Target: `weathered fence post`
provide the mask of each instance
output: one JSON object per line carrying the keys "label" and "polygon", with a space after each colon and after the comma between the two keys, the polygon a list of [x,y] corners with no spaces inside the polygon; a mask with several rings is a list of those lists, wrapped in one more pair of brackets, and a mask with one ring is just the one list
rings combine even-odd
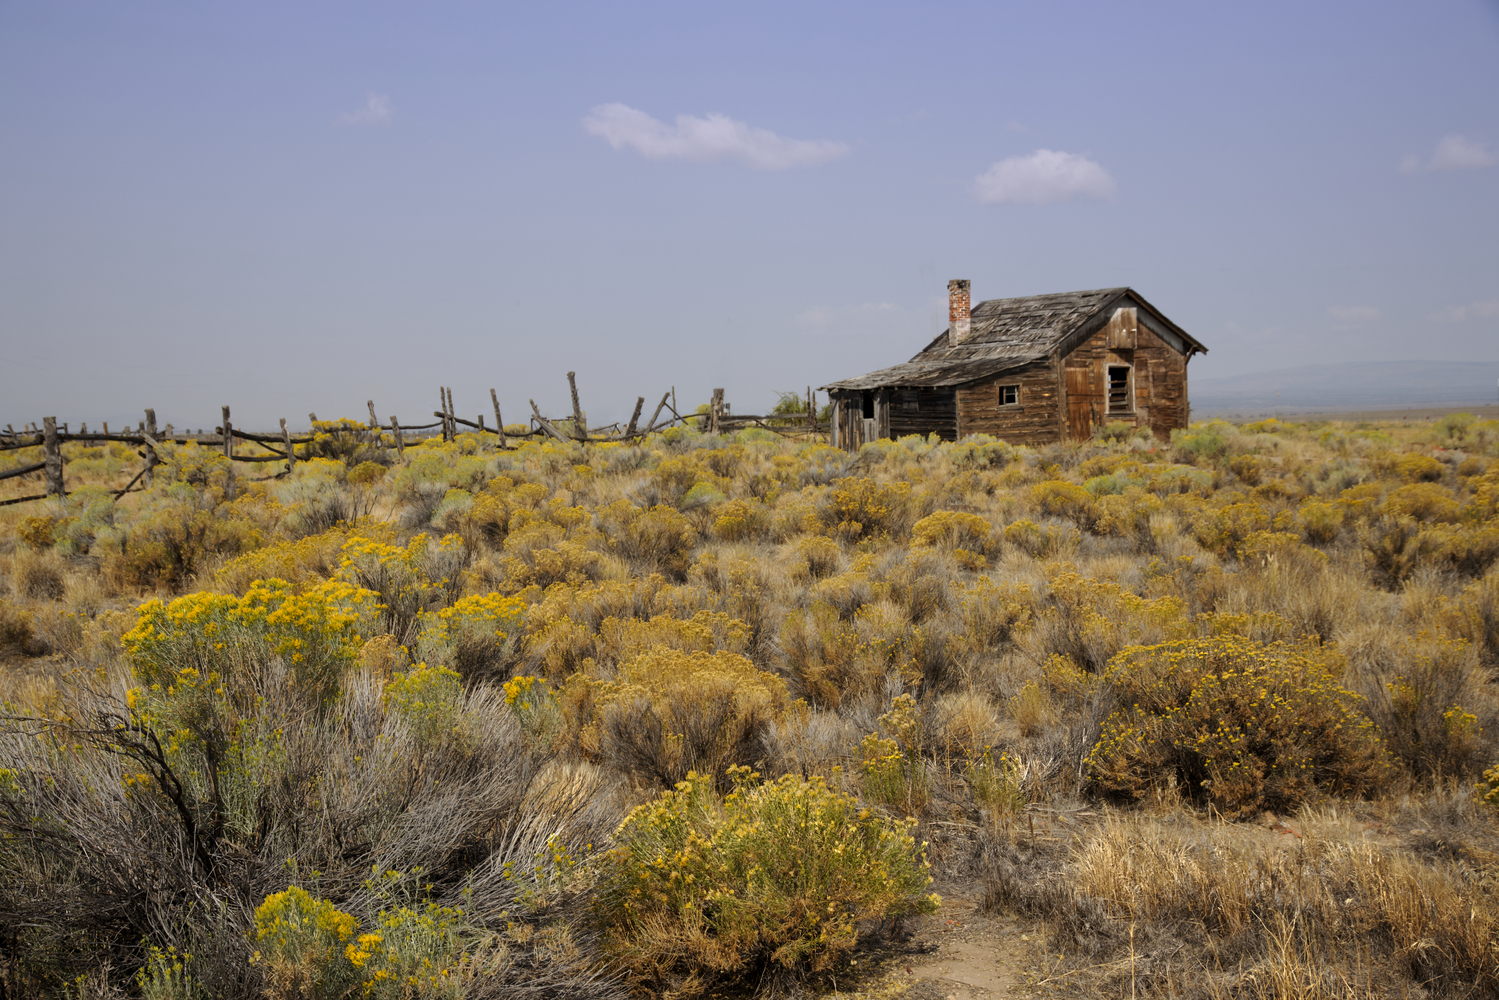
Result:
{"label": "weathered fence post", "polygon": [[723,405],[724,388],[714,388],[709,409],[708,432],[712,434],[718,434]]}
{"label": "weathered fence post", "polygon": [[390,423],[395,443],[397,449],[398,461],[404,462],[404,444],[401,430],[396,416],[392,415],[390,419]]}
{"label": "weathered fence post", "polygon": [[226,458],[233,458],[233,447],[232,426],[230,420],[230,407],[226,405],[222,407],[222,417],[223,453]]}
{"label": "weathered fence post", "polygon": [[453,429],[450,420],[450,397],[448,388],[440,385],[440,404],[442,435],[444,443],[453,439]]}
{"label": "weathered fence post", "polygon": [[504,428],[500,408],[495,390],[491,388],[490,393],[496,421],[496,428],[499,440],[499,446],[503,448],[507,447]]}
{"label": "weathered fence post", "polygon": [[628,437],[633,437],[636,432],[639,418],[641,414],[645,400],[645,397],[638,397],[625,436]]}
{"label": "weathered fence post", "polygon": [[809,426],[809,432],[815,436],[817,429],[817,422],[815,398],[815,392],[808,385],[807,394],[807,407]]}
{"label": "weathered fence post", "polygon": [[582,413],[575,381],[575,373],[570,371],[566,374],[570,386],[574,425],[574,436],[577,440],[586,441],[588,436],[587,425]]}
{"label": "weathered fence post", "polygon": [[158,438],[155,413],[153,408],[146,408],[144,412],[146,417],[146,429],[145,434],[148,439],[146,443],[146,451],[144,456],[146,465],[143,477],[143,481],[146,486],[150,486],[154,479],[154,469],[161,461],[155,447]]}
{"label": "weathered fence post", "polygon": [[370,426],[372,430],[377,430],[380,426],[372,400],[367,400],[367,405],[370,416]]}
{"label": "weathered fence post", "polygon": [[286,422],[285,418],[280,418],[280,426],[283,438],[283,442],[287,456],[287,471],[289,475],[294,469],[296,459],[293,446]]}
{"label": "weathered fence post", "polygon": [[44,417],[43,426],[43,438],[46,490],[48,496],[65,495],[63,479],[63,465],[57,433],[57,424],[56,417]]}

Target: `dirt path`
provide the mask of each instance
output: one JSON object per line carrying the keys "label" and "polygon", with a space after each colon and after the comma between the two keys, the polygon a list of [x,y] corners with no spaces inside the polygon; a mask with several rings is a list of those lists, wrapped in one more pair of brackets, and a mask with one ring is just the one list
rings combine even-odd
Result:
{"label": "dirt path", "polygon": [[926,919],[913,930],[912,948],[896,974],[909,983],[908,996],[915,1000],[986,1000],[1010,995],[1013,988],[1027,983],[1028,936],[1014,918],[992,918],[981,913],[975,900],[948,897],[938,915]]}

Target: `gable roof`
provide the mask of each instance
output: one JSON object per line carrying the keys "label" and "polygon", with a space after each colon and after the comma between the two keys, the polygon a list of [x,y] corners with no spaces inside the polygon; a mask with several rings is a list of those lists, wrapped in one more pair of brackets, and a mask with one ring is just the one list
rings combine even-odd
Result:
{"label": "gable roof", "polygon": [[1207,350],[1127,286],[1112,288],[982,301],[971,310],[971,333],[959,344],[950,343],[950,330],[943,332],[909,362],[819,387],[825,390],[859,390],[890,387],[940,387],[961,385],[1047,358],[1056,349],[1070,350],[1069,341],[1080,342],[1103,326],[1125,298],[1146,313],[1142,321],[1170,340],[1178,338],[1185,354]]}

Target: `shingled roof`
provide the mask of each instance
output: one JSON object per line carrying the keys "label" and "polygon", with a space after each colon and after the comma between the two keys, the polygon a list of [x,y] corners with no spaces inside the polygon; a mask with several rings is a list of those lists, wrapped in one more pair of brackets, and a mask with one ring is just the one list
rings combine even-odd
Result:
{"label": "shingled roof", "polygon": [[1196,351],[1207,350],[1127,287],[1112,288],[982,301],[971,310],[971,333],[958,344],[950,343],[950,331],[945,331],[908,362],[820,387],[825,390],[861,390],[890,387],[940,387],[964,384],[1047,358],[1063,342],[1101,316],[1105,322],[1118,302],[1127,297],[1141,305]]}

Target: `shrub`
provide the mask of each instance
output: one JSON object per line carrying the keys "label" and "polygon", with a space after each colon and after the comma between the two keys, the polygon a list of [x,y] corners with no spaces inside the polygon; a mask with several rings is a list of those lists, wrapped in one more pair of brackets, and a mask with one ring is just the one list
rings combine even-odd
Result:
{"label": "shrub", "polygon": [[975,802],[989,813],[991,819],[997,822],[1014,815],[1024,808],[1026,798],[1019,764],[1006,753],[996,755],[986,746],[981,756],[967,763],[964,774]]}
{"label": "shrub", "polygon": [[33,616],[28,612],[16,608],[7,601],[0,600],[0,655],[10,655],[19,654],[31,656],[44,655],[46,648],[35,634]]}
{"label": "shrub", "polygon": [[1048,688],[1044,687],[1033,680],[1028,680],[1017,694],[1010,699],[1007,706],[1009,715],[1018,725],[1023,736],[1030,737],[1037,735],[1054,721],[1055,711]]}
{"label": "shrub", "polygon": [[399,673],[385,686],[385,699],[390,710],[407,721],[418,744],[425,747],[435,746],[440,740],[454,740],[458,735],[458,725],[462,714],[463,690],[460,674],[448,669],[419,663],[409,672]]}
{"label": "shrub", "polygon": [[842,558],[842,549],[832,540],[824,536],[810,536],[799,541],[795,549],[807,563],[808,570],[814,578],[824,578],[836,571]]}
{"label": "shrub", "polygon": [[1072,520],[1079,528],[1090,529],[1097,518],[1097,509],[1092,495],[1082,486],[1062,480],[1053,480],[1034,484],[1030,490],[1032,502],[1044,512]]}
{"label": "shrub", "polygon": [[1459,505],[1450,490],[1431,482],[1416,482],[1399,487],[1391,492],[1384,505],[1384,513],[1394,517],[1408,516],[1422,522],[1456,522],[1459,517]]}
{"label": "shrub", "polygon": [[881,484],[867,478],[844,478],[838,480],[829,494],[829,506],[825,519],[825,526],[831,534],[851,540],[888,534],[901,534],[908,522],[913,502],[910,483],[904,482]]}
{"label": "shrub", "polygon": [[1030,519],[1020,519],[1007,526],[1003,533],[1006,542],[1018,548],[1034,558],[1039,559],[1075,550],[1082,537],[1077,529],[1069,526],[1047,525],[1043,527]]}
{"label": "shrub", "polygon": [[917,815],[925,808],[929,795],[928,770],[921,746],[921,720],[914,697],[904,693],[893,700],[889,710],[879,718],[881,727],[888,735],[871,734],[862,741],[862,776],[866,799],[901,809],[911,815]]}
{"label": "shrub", "polygon": [[1480,690],[1474,662],[1474,651],[1465,642],[1439,639],[1421,635],[1382,652],[1381,661],[1368,674],[1368,713],[1379,727],[1392,754],[1412,774],[1422,778],[1470,775],[1480,747],[1481,730],[1477,718],[1462,706],[1473,703]]}
{"label": "shrub", "polygon": [[912,545],[922,547],[936,547],[944,549],[978,550],[983,547],[992,526],[985,518],[975,514],[951,511],[937,511],[917,521],[912,529]]}
{"label": "shrub", "polygon": [[955,467],[962,469],[999,469],[1007,465],[1014,459],[1015,453],[1014,447],[987,435],[980,434],[966,436],[960,441],[948,446],[948,452]]}
{"label": "shrub", "polygon": [[728,766],[753,762],[761,757],[761,742],[768,725],[782,717],[790,702],[785,682],[773,674],[757,670],[748,658],[733,652],[682,651],[658,645],[625,662],[614,681],[596,681],[578,676],[569,681],[567,695],[581,727],[580,743],[626,773],[647,777],[669,788],[691,771],[722,774]]}
{"label": "shrub", "polygon": [[343,953],[359,927],[355,917],[336,908],[331,902],[317,898],[299,886],[293,885],[283,891],[269,895],[256,910],[254,939],[257,949],[250,961],[267,966],[271,997],[337,998],[344,996],[358,982],[357,970]]}
{"label": "shrub", "polygon": [[421,613],[431,607],[452,605],[462,591],[468,552],[459,535],[449,535],[434,541],[423,533],[413,537],[404,548],[374,539],[355,536],[344,544],[338,578],[375,593],[387,625],[385,631],[404,643],[412,640]]}
{"label": "shrub", "polygon": [[1438,482],[1443,476],[1446,468],[1432,456],[1415,453],[1407,453],[1399,457],[1394,463],[1394,473],[1406,483],[1427,482]]}
{"label": "shrub", "polygon": [[1480,801],[1487,805],[1499,811],[1499,764],[1485,770],[1482,776],[1483,780],[1476,786],[1479,794]]}
{"label": "shrub", "polygon": [[627,965],[636,983],[682,995],[705,993],[722,976],[753,984],[765,971],[802,975],[827,971],[854,951],[861,922],[936,911],[940,899],[926,893],[932,879],[907,825],[888,822],[828,787],[822,779],[790,775],[756,786],[745,768],[735,772],[736,790],[720,801],[710,781],[693,774],[670,791],[633,811],[621,826],[597,908],[609,950]]}
{"label": "shrub", "polygon": [[453,668],[468,682],[481,678],[502,676],[517,646],[525,624],[526,602],[518,597],[503,597],[497,593],[460,598],[450,607],[424,614],[416,643],[416,654],[421,660]]}
{"label": "shrub", "polygon": [[1300,508],[1299,513],[1303,530],[1308,541],[1314,544],[1325,545],[1335,540],[1344,521],[1345,509],[1338,504],[1308,499]]}
{"label": "shrub", "polygon": [[1317,789],[1355,796],[1376,788],[1388,771],[1388,754],[1371,721],[1358,710],[1358,697],[1335,683],[1342,666],[1335,653],[1310,645],[1263,644],[1232,636],[1218,636],[1126,650],[1110,662],[1104,677],[1125,707],[1112,714],[1086,762],[1094,787],[1107,794],[1137,799],[1148,789],[1172,783],[1193,799],[1209,803],[1228,818],[1264,810],[1291,811]]}
{"label": "shrub", "polygon": [[599,529],[606,539],[611,550],[624,557],[642,564],[650,569],[679,579],[685,576],[692,550],[698,540],[698,533],[688,518],[668,505],[657,505],[643,510],[622,500],[600,510],[598,518]]}
{"label": "shrub", "polygon": [[764,505],[754,500],[734,499],[721,504],[715,512],[713,531],[716,536],[726,541],[734,541],[757,536],[768,528],[769,517]]}
{"label": "shrub", "polygon": [[1192,462],[1196,460],[1211,461],[1222,455],[1228,446],[1225,440],[1220,434],[1204,431],[1174,431],[1172,435],[1174,445],[1183,462]]}

